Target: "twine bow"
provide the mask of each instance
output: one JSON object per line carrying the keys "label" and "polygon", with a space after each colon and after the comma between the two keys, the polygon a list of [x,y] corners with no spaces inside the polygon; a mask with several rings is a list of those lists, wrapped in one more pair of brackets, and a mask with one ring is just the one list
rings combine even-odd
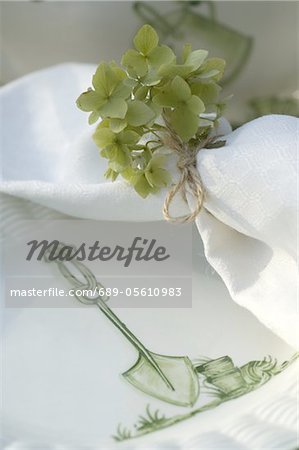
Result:
{"label": "twine bow", "polygon": [[[202,181],[196,165],[196,156],[200,150],[216,139],[215,137],[207,137],[196,147],[191,147],[184,143],[172,129],[164,118],[169,134],[169,140],[165,143],[173,149],[177,154],[179,158],[177,164],[180,174],[179,180],[169,191],[164,202],[163,211],[163,215],[166,220],[175,223],[189,223],[194,221],[203,207],[205,193]],[[175,217],[170,215],[170,206],[175,197],[179,192],[183,199],[189,206],[187,198],[187,193],[191,194],[195,202],[195,205],[189,214]]]}

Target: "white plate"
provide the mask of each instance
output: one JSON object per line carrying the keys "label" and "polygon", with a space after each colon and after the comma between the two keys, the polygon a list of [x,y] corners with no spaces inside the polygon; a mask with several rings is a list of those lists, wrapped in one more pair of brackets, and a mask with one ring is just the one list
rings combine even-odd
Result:
{"label": "white plate", "polygon": [[[296,425],[292,412],[296,406],[295,394],[296,376],[294,364],[256,390],[168,427],[159,430],[159,424],[150,425],[151,432],[140,438],[127,440],[120,444],[113,439],[119,424],[121,433],[130,431],[133,437],[138,431],[139,415],[145,416],[147,404],[153,414],[157,409],[168,418],[189,413],[212,400],[201,383],[201,393],[197,403],[192,407],[178,407],[146,395],[125,382],[120,374],[132,366],[137,358],[136,352],[97,309],[7,309],[3,310],[3,447],[7,449],[31,448],[48,449],[104,449],[123,446],[127,448],[203,448],[227,448],[231,449],[274,448],[291,449],[296,447]],[[203,258],[200,239],[196,233],[194,248],[193,307],[184,309],[118,309],[117,314],[151,350],[160,354],[189,356],[193,360],[200,357],[218,358],[228,355],[237,367],[254,360],[261,360],[268,355],[280,363],[292,357],[293,350],[256,320],[251,313],[233,303],[221,281],[211,270]]]}

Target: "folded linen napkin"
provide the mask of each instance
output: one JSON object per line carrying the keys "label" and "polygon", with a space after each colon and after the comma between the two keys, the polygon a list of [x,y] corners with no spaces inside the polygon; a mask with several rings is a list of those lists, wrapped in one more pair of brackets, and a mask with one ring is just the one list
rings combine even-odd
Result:
{"label": "folded linen napkin", "polygon": [[[297,284],[296,256],[297,210],[297,188],[296,155],[298,135],[298,119],[286,116],[267,116],[250,122],[231,133],[228,125],[222,124],[222,133],[226,134],[227,146],[217,149],[202,149],[198,155],[198,167],[207,193],[204,209],[197,218],[196,223],[204,244],[207,259],[224,281],[232,297],[236,302],[250,310],[264,324],[293,346],[298,345],[296,304]],[[162,220],[162,207],[167,190],[143,200],[125,181],[110,182],[103,178],[107,161],[100,158],[96,147],[91,138],[92,128],[87,125],[86,116],[75,107],[75,98],[88,87],[95,65],[66,64],[39,71],[1,88],[3,175],[0,187],[1,193],[22,198],[71,216],[100,220],[130,220],[143,221]],[[180,212],[182,206],[176,205],[176,212]]]}

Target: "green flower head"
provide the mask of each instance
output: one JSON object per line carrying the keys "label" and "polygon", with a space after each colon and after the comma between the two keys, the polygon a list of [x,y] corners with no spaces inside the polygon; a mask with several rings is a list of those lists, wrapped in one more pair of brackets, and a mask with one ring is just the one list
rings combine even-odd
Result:
{"label": "green flower head", "polygon": [[192,51],[190,43],[185,45],[178,59],[172,49],[159,43],[159,38],[154,28],[146,24],[140,28],[133,40],[134,47],[125,52],[122,58],[122,68],[114,62],[101,62],[92,78],[92,86],[77,99],[77,106],[82,110],[90,113],[88,123],[93,124],[100,121],[94,133],[93,138],[100,151],[100,155],[108,160],[108,169],[105,174],[112,182],[120,175],[131,184],[137,193],[144,198],[150,194],[154,194],[171,183],[171,177],[166,168],[169,147],[174,137],[187,148],[200,145],[202,139],[206,139],[212,128],[216,125],[224,107],[224,101],[219,100],[221,88],[219,83],[224,72],[225,62],[218,58],[208,58],[208,51],[200,49]]}
{"label": "green flower head", "polygon": [[159,47],[159,38],[155,30],[149,25],[144,25],[137,33],[134,39],[135,50],[133,49],[128,50],[123,56],[122,61],[122,65],[127,68],[128,71],[132,78],[145,77],[150,68],[158,69],[161,65],[175,61],[175,56],[172,50],[168,47],[163,45]]}
{"label": "green flower head", "polygon": [[125,85],[124,80],[126,76],[125,72],[119,68],[113,63],[101,63],[98,68],[92,79],[93,89],[91,88],[80,96],[77,101],[77,106],[84,111],[91,112],[89,123],[93,123],[97,121],[100,116],[104,118],[107,117],[120,119],[124,118],[128,109],[128,106],[125,100],[129,98],[131,91],[130,87]]}

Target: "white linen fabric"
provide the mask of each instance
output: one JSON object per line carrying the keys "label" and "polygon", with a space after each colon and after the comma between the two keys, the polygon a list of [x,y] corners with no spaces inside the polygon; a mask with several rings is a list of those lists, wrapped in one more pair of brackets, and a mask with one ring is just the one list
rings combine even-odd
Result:
{"label": "white linen fabric", "polygon": [[[207,193],[204,209],[197,218],[196,223],[204,244],[206,257],[225,282],[233,300],[250,310],[258,319],[292,346],[298,345],[296,304],[297,298],[296,243],[297,229],[297,175],[298,119],[287,116],[266,116],[248,123],[233,132],[223,125],[223,132],[227,133],[226,146],[218,149],[202,149],[198,155],[198,168]],[[87,126],[87,116],[76,108],[75,101],[79,94],[88,88],[95,66],[78,64],[64,64],[37,72],[2,87],[0,92],[1,114],[2,179],[0,189],[6,209],[20,207],[15,197],[23,198],[28,211],[36,210],[32,203],[43,206],[43,217],[56,217],[60,214],[89,219],[142,221],[163,220],[162,207],[167,190],[143,200],[125,181],[108,182],[103,176],[107,162],[99,157],[97,149],[91,138],[93,127]],[[182,205],[175,205],[176,213],[180,213]]]}

